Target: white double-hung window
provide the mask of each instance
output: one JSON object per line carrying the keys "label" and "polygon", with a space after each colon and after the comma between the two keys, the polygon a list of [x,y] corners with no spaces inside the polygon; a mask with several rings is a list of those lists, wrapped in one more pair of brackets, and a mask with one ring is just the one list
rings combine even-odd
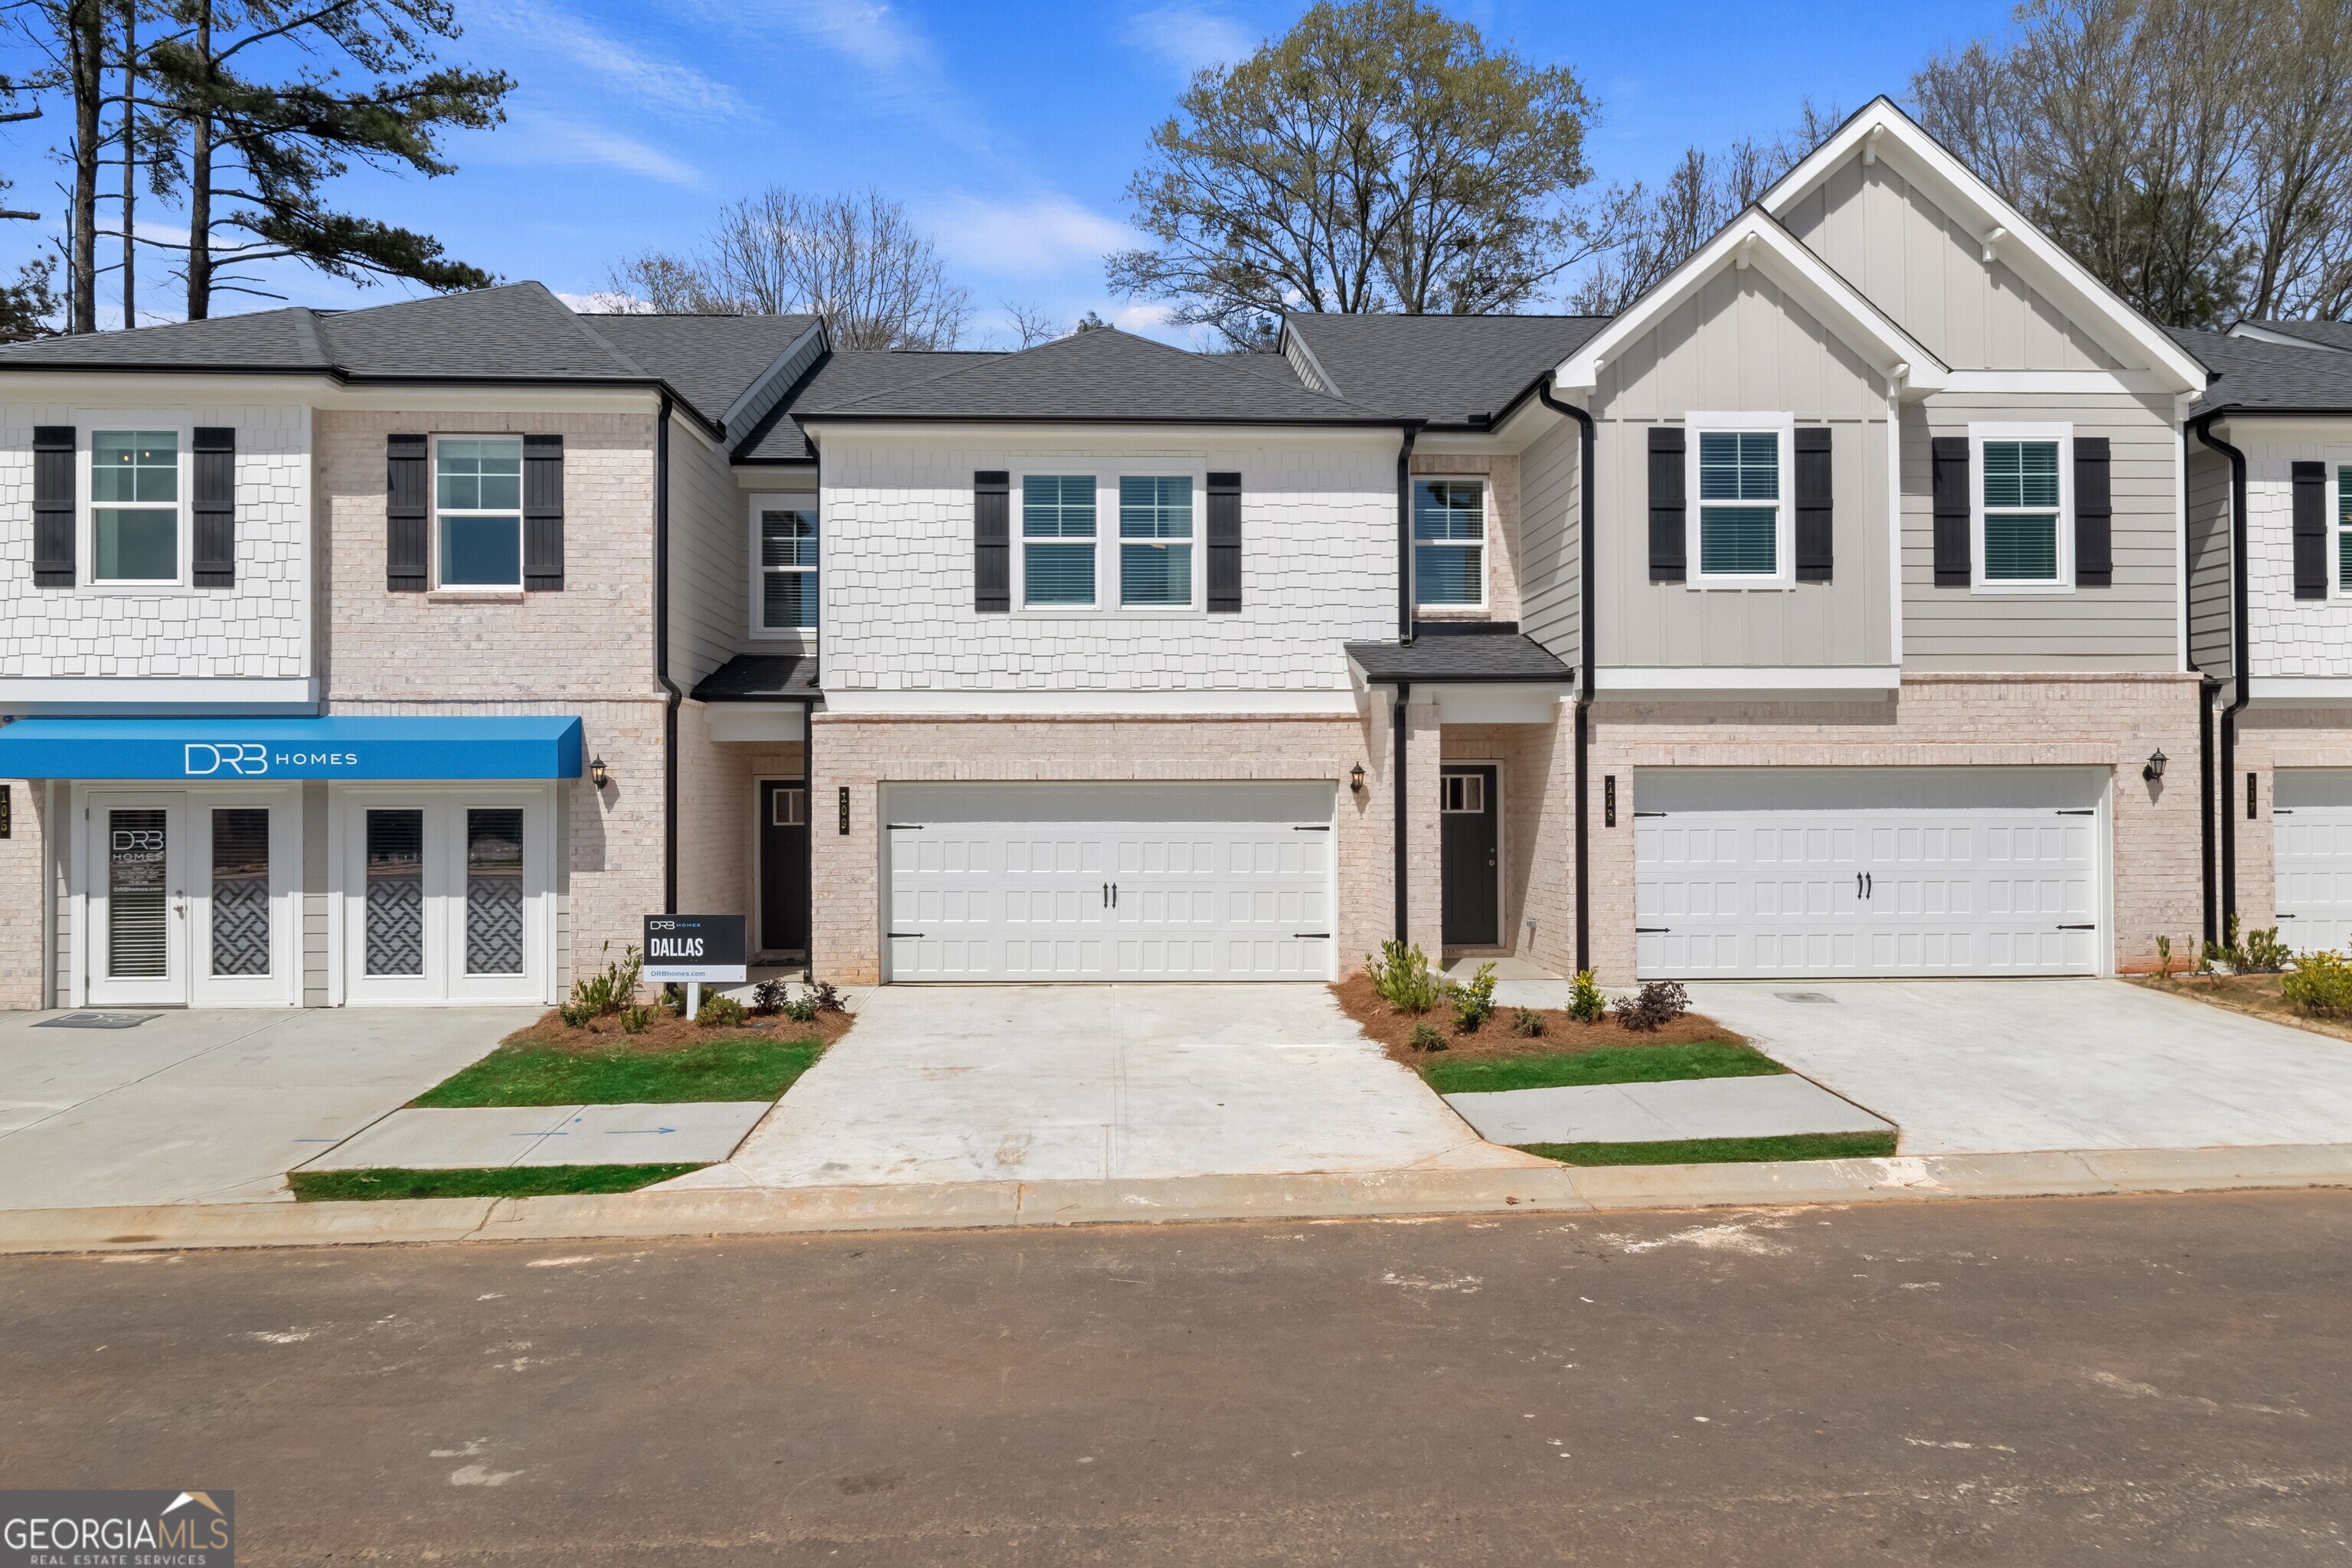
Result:
{"label": "white double-hung window", "polygon": [[1780,414],[1698,414],[1686,416],[1685,480],[1691,503],[1687,555],[1695,564],[1693,583],[1726,586],[1773,585],[1793,580],[1790,493],[1793,417]]}
{"label": "white double-hung window", "polygon": [[452,589],[522,588],[522,443],[520,437],[443,437],[436,438],[435,543],[437,584]]}
{"label": "white double-hung window", "polygon": [[758,626],[764,632],[814,628],[818,623],[818,520],[814,500],[797,501],[785,498],[768,498],[755,503],[758,531],[760,605]]}
{"label": "white double-hung window", "polygon": [[2072,426],[1980,424],[1970,426],[1975,471],[1974,547],[1977,587],[1995,591],[2063,591],[2073,584],[2071,465],[2063,459],[2071,445]]}
{"label": "white double-hung window", "polygon": [[98,583],[178,583],[181,578],[180,434],[174,430],[91,430],[89,436],[91,519],[91,580]]}
{"label": "white double-hung window", "polygon": [[1473,610],[1486,605],[1485,552],[1486,500],[1484,481],[1476,479],[1431,479],[1414,480],[1412,505],[1414,599],[1417,606]]}
{"label": "white double-hung window", "polygon": [[2352,594],[2352,462],[2336,465],[2334,473],[2334,513],[2336,542],[2337,591],[2340,595]]}
{"label": "white double-hung window", "polygon": [[1192,484],[1190,476],[1120,476],[1119,480],[1119,601],[1122,606],[1189,606],[1192,601],[1192,552],[1193,523]]}
{"label": "white double-hung window", "polygon": [[1022,545],[1023,604],[1026,606],[1093,606],[1096,603],[1097,478],[1087,475],[1024,475],[1022,483]]}

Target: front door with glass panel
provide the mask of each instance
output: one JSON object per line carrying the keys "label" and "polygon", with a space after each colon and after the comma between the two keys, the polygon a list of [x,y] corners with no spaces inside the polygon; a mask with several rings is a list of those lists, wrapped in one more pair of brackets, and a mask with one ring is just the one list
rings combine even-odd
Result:
{"label": "front door with glass panel", "polygon": [[188,999],[189,957],[184,796],[177,794],[97,795],[88,800],[88,996],[92,1005],[184,1005]]}
{"label": "front door with glass panel", "polygon": [[89,850],[84,861],[89,895],[88,996],[92,1005],[287,1005],[298,1001],[292,910],[299,841],[299,804],[290,791],[93,793],[87,798]]}
{"label": "front door with glass panel", "polygon": [[352,795],[344,808],[346,997],[353,1003],[445,1002],[528,1003],[544,1000],[546,990],[547,805],[542,792],[488,790],[404,795]]}

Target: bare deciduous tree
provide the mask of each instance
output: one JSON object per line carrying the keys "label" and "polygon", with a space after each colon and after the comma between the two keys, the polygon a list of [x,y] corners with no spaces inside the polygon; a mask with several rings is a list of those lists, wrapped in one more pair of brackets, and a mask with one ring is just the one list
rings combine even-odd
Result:
{"label": "bare deciduous tree", "polygon": [[957,344],[970,313],[969,292],[951,281],[935,243],[912,222],[903,206],[875,191],[815,198],[775,186],[723,208],[701,254],[684,257],[652,250],[624,260],[611,269],[614,289],[648,300],[656,310],[693,313],[814,313],[824,317],[835,345],[850,348],[944,349]]}
{"label": "bare deciduous tree", "polygon": [[1007,300],[999,302],[1020,348],[1024,350],[1069,335],[1076,329],[1053,315],[1042,306],[1019,303]]}

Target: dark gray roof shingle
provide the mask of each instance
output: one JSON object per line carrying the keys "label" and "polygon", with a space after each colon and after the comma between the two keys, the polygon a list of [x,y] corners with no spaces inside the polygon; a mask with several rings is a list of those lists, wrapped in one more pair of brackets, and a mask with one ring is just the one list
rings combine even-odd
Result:
{"label": "dark gray roof shingle", "polygon": [[816,694],[817,659],[803,655],[737,655],[697,684],[690,695],[698,701],[742,701],[808,697]]}
{"label": "dark gray roof shingle", "polygon": [[798,410],[858,399],[884,390],[929,379],[984,359],[999,358],[1002,354],[982,351],[926,352],[836,349],[825,356],[810,374],[735,447],[736,460],[768,463],[812,462],[815,457],[793,415]]}
{"label": "dark gray roof shingle", "polygon": [[2253,413],[2352,412],[2352,355],[2273,343],[2204,331],[2168,328],[2173,339],[2205,364],[2216,377],[2191,409],[2191,417],[2228,408]]}
{"label": "dark gray roof shingle", "polygon": [[1609,318],[1591,316],[1479,316],[1304,313],[1286,316],[1283,330],[1305,343],[1341,398],[1392,416],[1453,425],[1478,424],[1497,414],[1607,324]]}
{"label": "dark gray roof shingle", "polygon": [[1279,371],[1244,356],[1189,352],[1113,329],[1084,331],[1015,353],[992,356],[939,375],[900,384],[860,397],[818,403],[803,396],[793,407],[796,418],[893,418],[1063,422],[1119,421],[1358,424],[1389,422],[1371,410],[1310,390],[1284,364]]}
{"label": "dark gray roof shingle", "polygon": [[1452,635],[1423,634],[1409,645],[1393,642],[1352,642],[1345,645],[1348,654],[1373,684],[1391,684],[1400,681],[1570,683],[1574,678],[1570,668],[1532,638],[1514,631]]}
{"label": "dark gray roof shingle", "polygon": [[749,386],[817,321],[816,316],[802,314],[751,315],[599,314],[580,317],[587,328],[646,371],[669,384],[679,395],[712,421],[720,418]]}

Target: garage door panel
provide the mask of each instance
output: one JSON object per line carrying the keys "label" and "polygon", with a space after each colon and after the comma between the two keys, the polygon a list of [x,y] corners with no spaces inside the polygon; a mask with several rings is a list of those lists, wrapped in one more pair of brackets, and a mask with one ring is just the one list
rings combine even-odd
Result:
{"label": "garage door panel", "polygon": [[2281,939],[2297,951],[2352,951],[2352,769],[2278,769],[2273,777],[2274,908]]}

